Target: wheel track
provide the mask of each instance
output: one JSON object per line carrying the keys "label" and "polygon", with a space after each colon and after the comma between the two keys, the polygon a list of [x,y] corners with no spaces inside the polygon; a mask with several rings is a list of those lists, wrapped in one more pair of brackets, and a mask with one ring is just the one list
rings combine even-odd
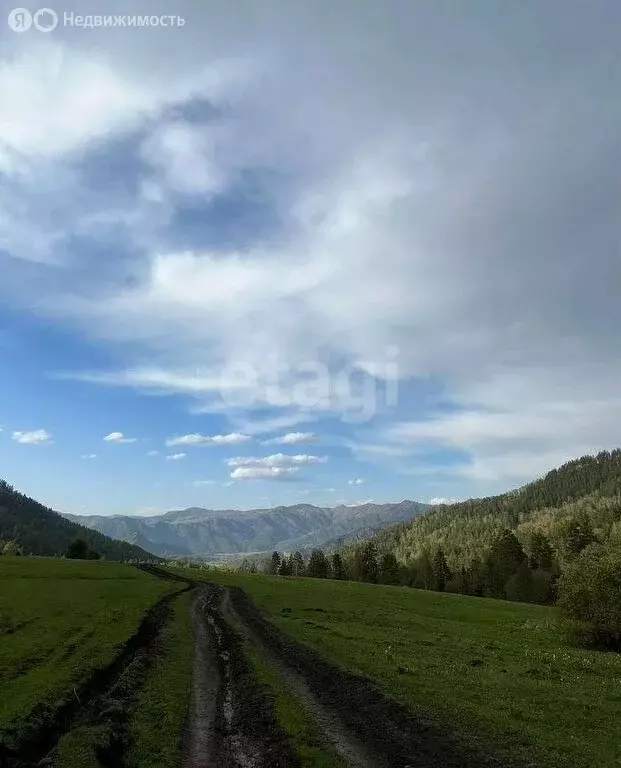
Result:
{"label": "wheel track", "polygon": [[[135,634],[128,639],[117,656],[105,667],[95,671],[79,685],[74,686],[72,695],[65,703],[53,710],[38,708],[31,713],[31,720],[38,725],[13,751],[0,744],[0,767],[23,768],[30,766],[48,766],[52,764],[54,750],[63,737],[76,728],[86,724],[105,723],[113,734],[109,752],[100,756],[102,765],[118,768],[122,765],[124,720],[108,719],[107,711],[112,701],[116,700],[126,704],[126,700],[136,693],[136,679],[143,677],[158,651],[159,638],[170,616],[172,602],[183,592],[192,587],[186,584],[185,589],[166,595],[151,607],[144,616]],[[123,676],[131,669],[133,673],[133,687],[131,691],[123,688]]]}
{"label": "wheel track", "polygon": [[244,655],[241,641],[237,634],[224,619],[222,609],[224,591],[219,587],[209,584],[198,587],[192,607],[192,624],[195,637],[195,661],[189,718],[184,741],[183,768],[299,768],[300,763],[286,737],[277,725],[272,703],[265,695]]}
{"label": "wheel track", "polygon": [[336,713],[320,702],[312,692],[305,677],[283,661],[278,655],[273,653],[262,640],[245,622],[232,604],[230,591],[226,589],[222,604],[222,608],[225,618],[237,632],[249,642],[257,646],[304,707],[315,727],[316,732],[325,749],[340,756],[345,763],[352,768],[387,768],[387,764],[378,760],[377,756],[372,754],[359,738],[348,730]]}

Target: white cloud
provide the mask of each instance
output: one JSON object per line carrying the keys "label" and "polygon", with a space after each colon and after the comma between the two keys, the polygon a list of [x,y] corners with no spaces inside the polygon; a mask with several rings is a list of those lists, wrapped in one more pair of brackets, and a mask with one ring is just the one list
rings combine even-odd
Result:
{"label": "white cloud", "polygon": [[158,127],[145,143],[142,152],[143,159],[150,163],[160,174],[160,184],[165,188],[188,194],[198,193],[207,198],[215,196],[225,190],[229,183],[228,175],[224,171],[224,167],[217,156],[217,134],[221,132],[188,125],[177,120]]}
{"label": "white cloud", "polygon": [[218,482],[214,480],[196,480],[192,482],[195,487],[207,486],[210,485],[214,485]]}
{"label": "white cloud", "polygon": [[282,436],[263,441],[262,442],[263,445],[270,445],[274,444],[289,445],[315,442],[316,438],[316,434],[309,432],[291,432],[293,433],[288,433]]}
{"label": "white cloud", "polygon": [[374,503],[374,499],[371,499],[373,498],[362,501],[361,501],[352,502],[345,504],[345,506],[352,507],[356,507]]}
{"label": "white cloud", "polygon": [[432,506],[441,505],[446,505],[455,503],[457,500],[443,497],[434,497],[429,499],[428,504]]}
{"label": "white cloud", "polygon": [[354,486],[358,486],[363,484],[367,481],[363,478],[357,478],[355,479],[347,481],[349,485]]}
{"label": "white cloud", "polygon": [[[399,444],[400,445],[376,442],[377,443],[368,443],[348,440],[344,443],[352,452],[357,460],[375,463],[384,461],[394,463],[394,460],[403,459],[410,455],[414,452],[411,446]],[[376,438],[381,436],[374,435]]]}
{"label": "white cloud", "polygon": [[208,436],[197,434],[192,434],[171,438],[166,441],[166,446],[176,446],[180,445],[193,446],[226,445],[236,445],[244,443],[250,440],[250,436],[239,433],[229,433],[231,434]]}
{"label": "white cloud", "polygon": [[121,76],[95,55],[82,55],[76,50],[48,41],[37,48],[23,48],[21,54],[0,68],[0,90],[3,94],[0,110],[0,169],[10,172],[22,172],[30,159],[56,157],[81,148],[94,139],[108,135],[112,131],[127,127],[152,110],[155,94]]}
{"label": "white cloud", "polygon": [[329,458],[303,454],[295,455],[287,455],[280,453],[261,458],[251,457],[238,457],[225,460],[229,467],[259,467],[263,466],[278,467],[313,465],[326,463]]}
{"label": "white cloud", "polygon": [[287,479],[298,473],[301,467],[326,463],[329,458],[309,455],[295,455],[276,454],[261,458],[251,457],[239,457],[226,460],[226,464],[233,470],[229,476],[233,479]]}
{"label": "white cloud", "polygon": [[110,433],[103,438],[103,441],[108,442],[122,444],[128,443],[132,443],[136,442],[137,438],[131,438],[127,437],[121,432],[116,432]]}
{"label": "white cloud", "polygon": [[146,453],[147,456],[154,456],[159,455],[159,451],[155,450],[151,450]]}
{"label": "white cloud", "polygon": [[82,459],[92,460],[97,458],[97,454],[86,454],[81,456]]}
{"label": "white cloud", "polygon": [[181,460],[186,457],[186,453],[177,453],[175,454],[167,455],[165,460],[171,460],[175,461],[177,460]]}
{"label": "white cloud", "polygon": [[38,429],[40,430],[26,431],[14,431],[12,434],[12,439],[17,442],[22,444],[37,445],[46,444],[52,442],[52,435],[44,429]]}
{"label": "white cloud", "polygon": [[252,420],[231,417],[233,421],[243,434],[255,435],[274,432],[283,429],[291,428],[303,423],[312,422],[316,420],[316,415],[310,413],[298,412],[286,412],[282,414],[271,418]]}
{"label": "white cloud", "polygon": [[230,478],[237,480],[261,479],[276,480],[288,478],[294,475],[299,471],[299,467],[267,466],[259,466],[247,467],[238,467],[231,473]]}

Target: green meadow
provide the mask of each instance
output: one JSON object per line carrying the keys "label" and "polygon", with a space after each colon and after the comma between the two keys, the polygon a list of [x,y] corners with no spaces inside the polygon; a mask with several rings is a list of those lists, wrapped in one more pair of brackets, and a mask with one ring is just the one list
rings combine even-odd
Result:
{"label": "green meadow", "polygon": [[243,588],[281,630],[314,647],[340,666],[373,678],[386,690],[414,710],[433,717],[482,745],[493,743],[543,765],[558,768],[609,768],[621,764],[621,655],[578,649],[565,637],[555,608],[395,587],[326,580],[273,577],[211,571],[208,578]]}

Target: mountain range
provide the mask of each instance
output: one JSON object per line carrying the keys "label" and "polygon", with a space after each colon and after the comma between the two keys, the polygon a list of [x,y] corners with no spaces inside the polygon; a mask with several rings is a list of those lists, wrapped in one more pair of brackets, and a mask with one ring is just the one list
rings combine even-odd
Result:
{"label": "mountain range", "polygon": [[427,511],[429,505],[407,500],[398,503],[382,504],[369,503],[353,506],[320,507],[308,504],[301,504],[264,509],[238,510],[215,510],[193,507],[150,517],[124,516],[89,516],[63,515],[70,521],[86,526],[110,537],[133,544],[157,555],[168,557],[195,557],[204,559],[217,558],[222,555],[267,552],[272,550],[291,551],[322,547],[336,540],[341,543],[358,538],[360,532],[366,536],[393,524],[407,521]]}

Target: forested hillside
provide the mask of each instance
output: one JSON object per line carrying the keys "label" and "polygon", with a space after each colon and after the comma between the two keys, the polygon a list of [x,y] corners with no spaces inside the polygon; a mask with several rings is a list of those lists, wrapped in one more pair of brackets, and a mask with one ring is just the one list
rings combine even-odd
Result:
{"label": "forested hillside", "polygon": [[603,452],[595,456],[585,456],[551,471],[541,479],[507,494],[436,507],[433,511],[410,522],[379,533],[374,540],[379,552],[392,551],[402,563],[412,562],[426,553],[432,553],[441,547],[451,568],[467,567],[475,557],[485,557],[497,535],[505,529],[514,531],[521,543],[527,546],[533,533],[540,532],[547,536],[561,560],[566,552],[574,520],[587,518],[598,539],[603,542],[613,539],[621,540],[621,449],[611,452]]}
{"label": "forested hillside", "polygon": [[0,555],[4,546],[27,555],[43,555],[48,556],[65,555],[76,538],[84,540],[92,551],[109,560],[157,560],[153,555],[138,547],[127,543],[115,540],[65,519],[59,514],[16,490],[4,481],[0,479]]}
{"label": "forested hillside", "polygon": [[577,459],[551,471],[543,478],[506,494],[437,507],[428,514],[378,533],[366,542],[344,549],[342,556],[347,572],[356,578],[406,584],[417,587],[535,602],[554,602],[558,580],[591,545],[599,547],[598,552],[621,549],[621,449]]}

